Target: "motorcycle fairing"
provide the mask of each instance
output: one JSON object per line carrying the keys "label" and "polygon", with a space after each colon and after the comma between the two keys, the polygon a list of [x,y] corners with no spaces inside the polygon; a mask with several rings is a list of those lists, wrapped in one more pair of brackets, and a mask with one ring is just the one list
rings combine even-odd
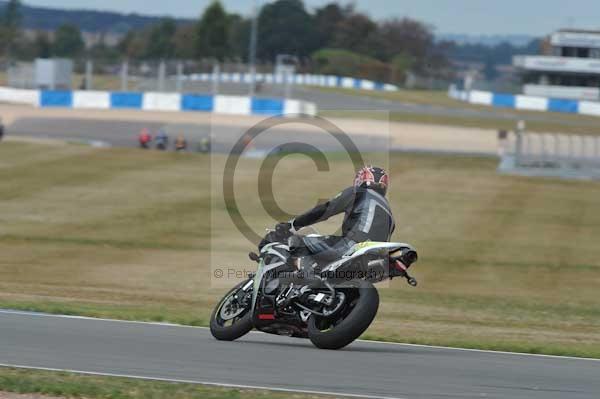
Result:
{"label": "motorcycle fairing", "polygon": [[354,260],[359,257],[371,252],[381,252],[384,250],[389,253],[399,249],[414,249],[411,245],[404,243],[376,242],[372,241],[365,241],[354,245],[351,249],[338,260],[331,263],[322,269],[323,272],[333,272],[343,265]]}

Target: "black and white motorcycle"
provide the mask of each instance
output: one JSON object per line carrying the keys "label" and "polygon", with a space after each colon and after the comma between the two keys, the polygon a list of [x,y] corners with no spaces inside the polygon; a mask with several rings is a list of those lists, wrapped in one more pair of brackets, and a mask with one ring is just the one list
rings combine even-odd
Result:
{"label": "black and white motorcycle", "polygon": [[[349,344],[359,337],[370,325],[378,311],[379,295],[373,284],[394,277],[404,277],[411,286],[417,286],[417,281],[406,272],[417,259],[417,253],[411,245],[403,243],[377,242],[368,241],[356,244],[338,260],[323,264],[313,256],[309,255],[290,261],[289,236],[272,230],[265,238],[268,244],[262,246],[259,255],[251,253],[250,258],[258,263],[257,272],[230,290],[216,306],[211,316],[210,331],[217,340],[232,341],[246,334],[254,328],[267,333],[304,338],[309,338],[316,347],[324,349],[339,349]],[[313,233],[306,236],[319,236]]]}

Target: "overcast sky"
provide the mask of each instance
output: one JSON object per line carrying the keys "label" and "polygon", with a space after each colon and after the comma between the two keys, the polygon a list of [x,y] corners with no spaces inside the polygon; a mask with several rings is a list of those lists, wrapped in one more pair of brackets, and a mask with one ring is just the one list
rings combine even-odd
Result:
{"label": "overcast sky", "polygon": [[[596,29],[600,28],[600,0],[401,0],[355,0],[358,9],[378,18],[410,16],[435,25],[437,33],[496,34],[516,34],[543,35],[561,27]],[[180,17],[196,17],[211,0],[94,0],[25,0],[25,4],[59,8],[97,9],[153,15],[168,15]],[[250,13],[252,0],[221,0],[228,10],[246,14]],[[305,0],[306,7],[313,8],[331,2],[326,0]],[[338,3],[348,4],[352,1],[342,0]],[[269,0],[256,0],[262,5]]]}

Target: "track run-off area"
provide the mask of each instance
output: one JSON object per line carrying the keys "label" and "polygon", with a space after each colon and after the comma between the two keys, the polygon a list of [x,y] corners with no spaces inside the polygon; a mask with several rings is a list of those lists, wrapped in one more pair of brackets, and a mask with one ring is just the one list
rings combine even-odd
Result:
{"label": "track run-off area", "polygon": [[212,337],[208,329],[168,324],[123,321],[0,310],[0,366],[69,371],[81,373],[251,388],[262,388],[296,392],[308,392],[359,397],[400,398],[598,398],[600,391],[600,360],[521,354],[366,341],[358,341],[339,351],[316,350],[308,340],[283,337],[253,332],[235,342],[219,342]]}

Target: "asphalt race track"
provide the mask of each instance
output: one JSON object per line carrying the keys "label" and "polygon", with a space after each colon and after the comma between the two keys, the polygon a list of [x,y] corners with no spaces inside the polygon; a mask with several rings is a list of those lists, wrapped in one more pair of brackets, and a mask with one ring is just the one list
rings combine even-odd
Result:
{"label": "asphalt race track", "polygon": [[365,397],[416,398],[543,398],[597,399],[600,394],[600,361],[594,360],[500,353],[361,341],[339,351],[327,351],[314,348],[309,341],[257,333],[251,333],[236,342],[220,342],[213,339],[208,329],[170,325],[58,316],[0,310],[0,364],[32,368],[43,368],[144,378],[238,386],[317,392]]}
{"label": "asphalt race track", "polygon": [[[191,144],[196,143],[203,137],[213,134],[213,152],[228,152],[233,144],[246,129],[234,126],[203,123],[190,124],[178,123],[167,124],[158,122],[126,121],[120,120],[100,120],[71,118],[67,119],[38,117],[19,118],[7,128],[8,135],[90,142],[99,141],[114,147],[138,147],[137,136],[142,128],[147,128],[154,132],[161,128],[167,133],[172,142],[178,134],[183,134]],[[276,135],[262,135],[267,139],[257,143],[259,147],[270,148],[283,142],[293,142],[298,141],[298,137],[302,137],[302,142],[314,145],[322,150],[341,150],[332,139],[321,133],[300,132],[288,127],[281,129],[277,129]],[[361,151],[384,151],[389,149],[389,141],[383,138],[364,135],[348,135]]]}

